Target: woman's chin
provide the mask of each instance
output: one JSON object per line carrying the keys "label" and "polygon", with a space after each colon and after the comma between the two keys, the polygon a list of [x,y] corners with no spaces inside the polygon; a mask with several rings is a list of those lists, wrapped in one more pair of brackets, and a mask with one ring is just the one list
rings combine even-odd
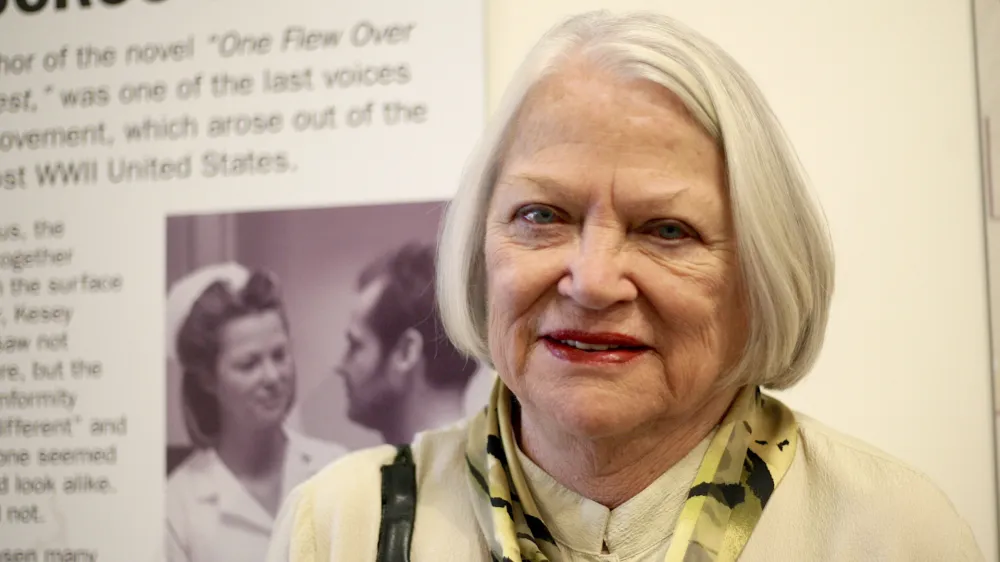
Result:
{"label": "woman's chin", "polygon": [[256,427],[258,431],[272,431],[281,430],[287,416],[287,409],[282,407],[268,407],[264,408],[259,408],[254,414],[252,422],[249,425]]}
{"label": "woman's chin", "polygon": [[628,433],[644,423],[644,413],[646,409],[639,404],[622,401],[622,394],[596,388],[571,388],[552,392],[546,399],[534,401],[538,414],[549,418],[565,433],[579,438],[592,440],[611,437]]}

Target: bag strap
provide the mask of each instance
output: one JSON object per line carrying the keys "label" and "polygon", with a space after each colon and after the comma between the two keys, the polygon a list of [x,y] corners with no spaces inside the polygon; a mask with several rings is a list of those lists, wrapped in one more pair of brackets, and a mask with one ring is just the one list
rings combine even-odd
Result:
{"label": "bag strap", "polygon": [[415,516],[416,500],[416,487],[415,466],[410,444],[397,445],[397,453],[392,463],[381,467],[382,483],[382,506],[377,557],[376,562],[409,562]]}

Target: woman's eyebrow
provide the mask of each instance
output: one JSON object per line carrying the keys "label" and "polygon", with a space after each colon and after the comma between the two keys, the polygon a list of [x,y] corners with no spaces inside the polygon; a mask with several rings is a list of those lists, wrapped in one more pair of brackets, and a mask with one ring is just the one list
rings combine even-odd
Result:
{"label": "woman's eyebrow", "polygon": [[[498,180],[498,185],[508,185],[531,190],[537,192],[543,192],[556,198],[569,198],[579,194],[579,188],[575,188],[560,180],[546,174],[533,172],[522,172],[503,176]],[[649,210],[663,209],[665,211],[674,203],[676,198],[690,194],[691,185],[683,182],[673,182],[666,178],[656,178],[643,182],[647,185],[656,186],[647,193],[630,201],[628,206],[633,207],[638,205]]]}
{"label": "woman's eyebrow", "polygon": [[557,195],[568,195],[575,189],[568,185],[550,176],[544,174],[528,173],[518,173],[506,175],[501,177],[498,183],[504,185],[514,185],[520,187],[525,187],[540,191],[553,192]]}

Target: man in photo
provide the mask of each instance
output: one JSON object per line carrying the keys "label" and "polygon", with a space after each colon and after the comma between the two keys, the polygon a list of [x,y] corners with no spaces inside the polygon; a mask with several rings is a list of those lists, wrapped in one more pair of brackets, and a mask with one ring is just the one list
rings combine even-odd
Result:
{"label": "man in photo", "polygon": [[425,244],[410,243],[376,260],[365,268],[358,279],[358,295],[352,302],[346,334],[348,346],[337,371],[344,379],[348,394],[348,415],[354,421],[381,433],[386,443],[398,444],[411,442],[416,432],[448,424],[462,417],[464,395],[470,380],[478,369],[478,363],[457,351],[445,335],[437,310],[435,296],[435,256],[433,247]]}

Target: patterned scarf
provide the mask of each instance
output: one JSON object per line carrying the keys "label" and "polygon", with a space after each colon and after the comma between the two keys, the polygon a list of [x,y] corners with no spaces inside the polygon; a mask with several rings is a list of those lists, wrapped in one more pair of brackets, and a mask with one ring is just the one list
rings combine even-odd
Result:
{"label": "patterned scarf", "polygon": [[[797,427],[792,411],[778,400],[764,395],[755,387],[748,387],[739,393],[708,447],[677,522],[665,562],[732,562],[740,555],[773,492],[791,464],[797,446]],[[493,530],[486,538],[496,562],[555,562],[561,560],[558,546],[540,516],[517,460],[512,420],[513,396],[502,382],[497,381],[486,410],[471,421],[466,454],[469,481],[474,497],[482,498],[476,509],[482,527]]]}

